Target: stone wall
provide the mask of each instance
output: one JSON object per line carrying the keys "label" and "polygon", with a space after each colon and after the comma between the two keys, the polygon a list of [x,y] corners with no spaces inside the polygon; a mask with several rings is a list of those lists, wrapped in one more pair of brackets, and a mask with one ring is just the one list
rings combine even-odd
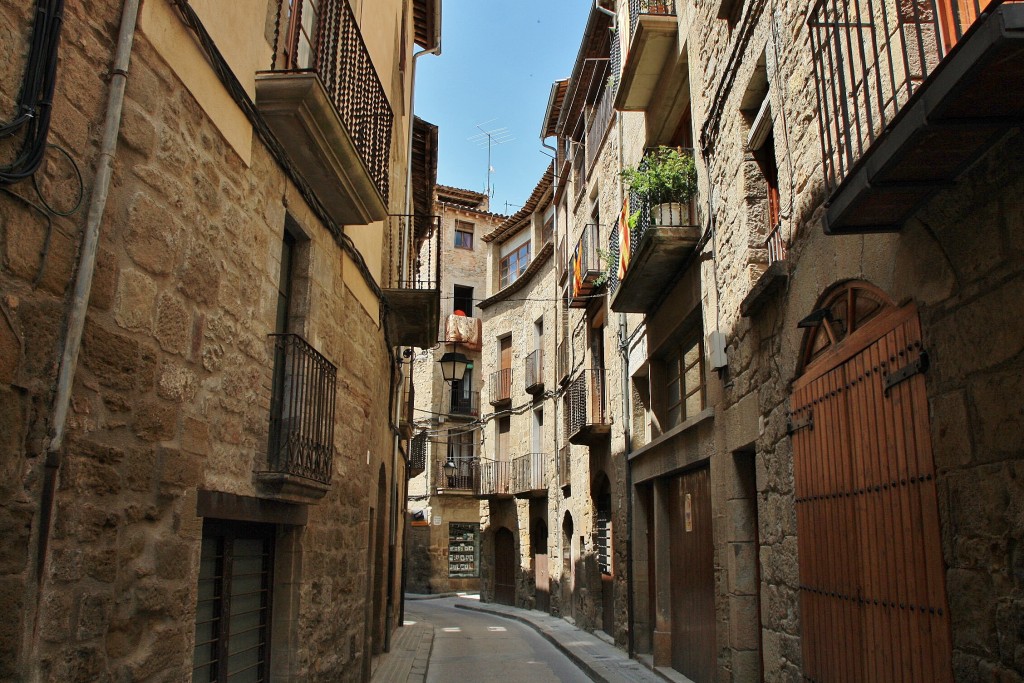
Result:
{"label": "stone wall", "polygon": [[[182,680],[190,678],[202,519],[196,510],[199,489],[252,498],[264,496],[253,475],[265,469],[272,357],[266,336],[274,327],[283,229],[288,215],[302,236],[303,276],[298,279],[296,331],[339,368],[332,485],[302,527],[279,527],[277,569],[292,571],[274,582],[282,618],[292,625],[274,669],[281,676],[326,681],[359,680],[373,650],[379,652],[400,605],[385,598],[398,592],[399,574],[371,586],[371,568],[387,578],[389,561],[400,567],[401,528],[390,558],[387,540],[379,556],[368,546],[370,507],[384,530],[390,525],[390,493],[382,510],[375,495],[382,472],[385,490],[405,474],[402,460],[395,461],[389,419],[389,353],[381,328],[343,282],[340,248],[257,137],[253,139],[251,165],[242,162],[140,30],[136,35],[113,181],[100,236],[99,255],[57,484],[46,564],[37,590],[35,561],[47,423],[83,211],[66,218],[47,216],[8,194],[0,195],[0,358],[3,490],[0,499],[0,524],[5,536],[0,585],[11,615],[0,632],[0,678],[73,681]],[[88,201],[119,13],[115,4],[68,4],[66,11],[51,141],[66,147],[83,174]],[[29,2],[0,9],[8,34],[0,98],[4,112],[11,110],[12,84],[20,76]],[[75,182],[60,158],[53,155],[39,185],[49,201],[63,209],[74,203]],[[380,630],[369,633],[370,595],[374,592]],[[396,159],[393,186],[404,186],[402,153]],[[31,185],[23,182],[14,192],[34,202]],[[404,131],[397,125],[393,148],[403,150]]]}

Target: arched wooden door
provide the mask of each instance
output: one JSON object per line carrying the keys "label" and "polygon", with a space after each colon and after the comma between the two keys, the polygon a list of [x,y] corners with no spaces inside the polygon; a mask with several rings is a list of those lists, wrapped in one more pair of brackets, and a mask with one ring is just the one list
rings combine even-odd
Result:
{"label": "arched wooden door", "polygon": [[495,590],[495,602],[508,605],[515,605],[515,554],[514,539],[511,531],[506,528],[500,528],[495,535],[495,558],[494,562]]}
{"label": "arched wooden door", "polygon": [[882,292],[865,283],[848,283],[827,294],[803,324],[810,327],[805,338],[802,375],[794,382],[790,418],[796,492],[804,677],[814,681],[951,681],[951,641],[924,373],[928,363],[915,306],[896,307]]}

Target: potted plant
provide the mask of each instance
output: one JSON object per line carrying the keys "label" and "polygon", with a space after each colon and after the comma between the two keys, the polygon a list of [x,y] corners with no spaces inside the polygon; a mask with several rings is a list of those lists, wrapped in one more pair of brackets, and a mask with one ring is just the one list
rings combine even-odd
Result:
{"label": "potted plant", "polygon": [[688,152],[669,147],[661,146],[648,154],[636,169],[624,169],[621,173],[621,177],[629,189],[645,196],[651,206],[652,219],[656,225],[673,226],[683,225],[684,216],[688,217],[689,213],[687,205],[697,193],[697,175],[693,156]]}

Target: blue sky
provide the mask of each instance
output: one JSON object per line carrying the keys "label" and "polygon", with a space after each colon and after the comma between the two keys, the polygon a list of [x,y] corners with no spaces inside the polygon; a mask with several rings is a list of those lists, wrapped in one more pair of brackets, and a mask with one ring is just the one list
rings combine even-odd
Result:
{"label": "blue sky", "polygon": [[486,189],[487,147],[469,139],[480,132],[476,126],[481,123],[486,130],[506,128],[511,141],[492,147],[492,212],[513,213],[527,199],[550,160],[542,154],[539,132],[552,82],[570,75],[592,0],[443,0],[442,56],[424,56],[417,61],[415,114],[439,126],[438,183],[480,191]]}

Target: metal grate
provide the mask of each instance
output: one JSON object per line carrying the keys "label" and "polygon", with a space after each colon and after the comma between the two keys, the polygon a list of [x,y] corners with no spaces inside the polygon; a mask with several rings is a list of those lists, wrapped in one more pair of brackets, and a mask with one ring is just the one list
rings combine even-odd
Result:
{"label": "metal grate", "polygon": [[398,235],[398,240],[392,240],[389,252],[388,273],[385,281],[388,288],[419,290],[437,290],[440,286],[441,274],[440,251],[441,224],[439,216],[429,215],[391,214],[389,218],[389,235]]}
{"label": "metal grate", "polygon": [[280,72],[313,72],[318,76],[351,137],[370,175],[387,204],[389,196],[389,159],[394,115],[348,0],[277,0],[274,52],[270,70]]}
{"label": "metal grate", "polygon": [[537,349],[526,356],[525,363],[525,386],[527,390],[537,387],[543,386],[544,382],[543,369],[544,356],[543,349]]}
{"label": "metal grate", "polygon": [[570,485],[571,477],[571,448],[569,444],[565,444],[559,449],[557,461],[558,479],[560,487],[565,487]]}
{"label": "metal grate", "polygon": [[[480,391],[464,391],[460,386],[452,386],[449,390],[449,414],[457,416],[474,417],[479,414],[479,409]],[[460,383],[456,382],[453,384],[457,385]]]}
{"label": "metal grate", "polygon": [[479,474],[475,488],[477,496],[503,495],[512,493],[512,463],[508,461],[482,461],[479,465]]}
{"label": "metal grate", "polygon": [[564,406],[565,433],[570,439],[588,426],[608,424],[605,396],[605,370],[589,369],[581,371],[567,386],[564,396]]}
{"label": "metal grate", "polygon": [[514,493],[520,493],[543,490],[547,488],[544,475],[545,453],[529,453],[512,460],[512,489]]}
{"label": "metal grate", "polygon": [[674,0],[629,0],[630,22],[630,36],[634,34],[641,15],[675,16],[675,5]]}
{"label": "metal grate", "polygon": [[511,369],[502,369],[491,374],[490,381],[490,402],[493,404],[511,400],[512,378],[513,374]]}
{"label": "metal grate", "polygon": [[[476,445],[473,440],[473,432],[450,435],[449,440],[437,440],[430,442],[435,445],[434,481],[437,489],[464,491],[473,491],[478,465],[476,458]],[[448,463],[454,464],[455,468],[453,473],[449,474],[444,471],[444,466]],[[444,457],[437,457],[438,451],[444,453]]]}
{"label": "metal grate", "polygon": [[331,479],[334,450],[334,428],[337,368],[297,334],[271,334],[274,362],[268,452],[268,471],[289,474],[328,484]]}
{"label": "metal grate", "polygon": [[[911,97],[982,13],[983,5],[977,0],[924,0],[894,4],[885,0],[818,0],[807,14],[818,104],[821,114],[818,118],[825,182],[831,192],[840,185],[873,142],[887,130]],[[984,7],[986,13],[991,11],[1003,1],[997,0]]]}
{"label": "metal grate", "polygon": [[427,432],[421,432],[411,439],[409,469],[421,472],[425,469],[426,463],[427,440]]}

